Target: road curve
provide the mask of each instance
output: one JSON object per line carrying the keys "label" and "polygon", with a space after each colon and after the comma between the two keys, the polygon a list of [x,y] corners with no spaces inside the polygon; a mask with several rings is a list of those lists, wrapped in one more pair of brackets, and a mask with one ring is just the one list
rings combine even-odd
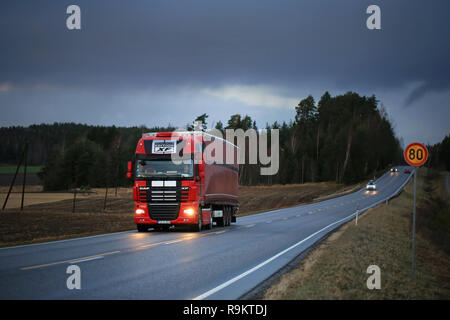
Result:
{"label": "road curve", "polygon": [[[399,173],[387,173],[377,179],[377,192],[366,192],[364,188],[356,192],[337,198],[311,204],[275,210],[239,218],[237,223],[228,228],[221,228],[195,233],[180,231],[139,233],[131,231],[15,247],[0,248],[0,299],[237,299],[263,281],[325,235],[354,217],[357,207],[360,213],[394,196],[404,187],[411,175],[403,173],[404,167],[399,167]],[[67,266],[76,264],[81,269],[81,290],[69,290],[66,285],[67,277]]]}

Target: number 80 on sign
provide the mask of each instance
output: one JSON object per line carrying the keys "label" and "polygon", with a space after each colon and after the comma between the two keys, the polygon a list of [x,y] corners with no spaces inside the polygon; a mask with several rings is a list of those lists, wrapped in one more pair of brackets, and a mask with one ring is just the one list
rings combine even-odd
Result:
{"label": "number 80 on sign", "polygon": [[415,167],[419,167],[426,163],[428,159],[428,150],[423,144],[415,142],[410,144],[405,148],[404,153],[404,158],[406,162],[410,165]]}

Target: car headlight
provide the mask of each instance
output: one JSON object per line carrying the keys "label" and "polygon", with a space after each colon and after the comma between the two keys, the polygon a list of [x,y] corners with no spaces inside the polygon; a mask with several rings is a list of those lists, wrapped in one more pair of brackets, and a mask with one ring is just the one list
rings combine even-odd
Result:
{"label": "car headlight", "polygon": [[187,208],[189,209],[184,209],[184,213],[189,215],[193,215],[195,211],[193,208]]}
{"label": "car headlight", "polygon": [[141,209],[136,209],[135,213],[138,215],[143,214],[145,214],[145,210]]}

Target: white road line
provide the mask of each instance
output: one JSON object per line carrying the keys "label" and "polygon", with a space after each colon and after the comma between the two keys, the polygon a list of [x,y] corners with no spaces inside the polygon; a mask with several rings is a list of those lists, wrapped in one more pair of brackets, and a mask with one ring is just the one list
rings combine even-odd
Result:
{"label": "white road line", "polygon": [[193,300],[202,300],[228,286],[241,279],[259,269],[289,251],[300,245],[328,228],[345,220],[355,215],[354,213],[344,218],[330,224],[307,237],[286,249],[282,251],[261,263],[256,266],[237,276],[214,288],[194,298]]}
{"label": "white road line", "polygon": [[246,228],[250,228],[255,226],[255,224],[250,224],[252,225],[247,225]]}
{"label": "white road line", "polygon": [[73,264],[89,261],[93,260],[100,259],[104,258],[104,256],[95,256],[97,257],[93,257],[85,259],[75,260],[67,262],[69,264]]}
{"label": "white road line", "polygon": [[81,240],[87,239],[113,235],[125,233],[132,233],[136,231],[134,230],[128,230],[130,231],[125,231],[110,233],[97,235],[82,237],[73,238],[60,240],[50,241],[46,242],[29,244],[13,246],[5,247],[1,247],[0,250],[11,249],[15,248],[28,247],[41,245],[45,245],[59,243],[72,241]]}
{"label": "white road line", "polygon": [[[235,282],[256,271],[264,266],[274,260],[298,246],[320,233],[332,226],[340,223],[355,216],[356,213],[352,213],[352,214],[339,220],[334,222],[315,232],[309,236],[291,246],[259,264],[252,268],[231,279],[212,289],[194,298],[193,300],[202,300],[223,289],[227,287]],[[360,214],[361,213],[368,209],[376,206],[386,200],[383,199],[372,204],[360,210]],[[396,191],[386,198],[390,198],[396,195],[404,186],[409,181],[410,177],[409,176],[406,180]]]}
{"label": "white road line", "polygon": [[173,241],[172,241],[164,243],[166,245],[176,243],[183,241],[184,240],[175,240]]}

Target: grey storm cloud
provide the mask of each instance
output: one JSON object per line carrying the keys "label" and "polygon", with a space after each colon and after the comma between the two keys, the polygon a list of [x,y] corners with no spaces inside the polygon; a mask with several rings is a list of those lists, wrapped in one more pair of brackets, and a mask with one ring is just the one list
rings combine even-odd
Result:
{"label": "grey storm cloud", "polygon": [[[266,106],[289,104],[311,92],[315,97],[327,90],[336,93],[352,90],[371,95],[380,92],[397,92],[397,96],[390,95],[392,101],[407,108],[428,95],[448,92],[450,85],[450,43],[449,0],[396,0],[321,0],[144,0],[124,1],[60,0],[20,1],[6,0],[0,2],[0,91],[1,125],[27,123],[35,121],[80,121],[125,124],[130,112],[150,112],[152,120],[171,121],[160,105],[173,113],[188,111],[173,98],[183,99],[197,113],[209,112],[212,118],[225,117],[225,112],[242,112],[260,116],[260,123],[284,116],[281,120],[292,119],[292,105],[289,114],[269,110]],[[69,31],[66,27],[66,7],[75,3],[81,7],[81,30]],[[381,30],[367,30],[366,25],[366,8],[373,3],[381,7]],[[432,105],[437,119],[448,112],[440,97],[435,96],[422,105]],[[240,108],[255,105],[260,107],[246,110]],[[184,88],[175,95],[173,88]],[[24,115],[19,119],[17,109]],[[191,119],[193,113],[184,116]],[[211,108],[200,107],[211,104]]]}
{"label": "grey storm cloud", "polygon": [[449,88],[450,44],[443,36],[449,34],[450,29],[447,17],[450,7],[449,1],[375,1],[382,8],[382,30],[372,31],[365,28],[365,8],[374,1],[277,1],[272,0],[182,1],[165,0],[161,1],[76,1],[82,11],[82,31],[70,31],[65,28],[65,8],[74,1],[4,1],[1,5],[1,41],[0,82],[38,82],[77,85],[115,86],[160,85],[179,83],[211,83],[219,85],[231,80],[250,84],[256,82],[294,84],[317,79],[326,79],[344,87],[363,83],[367,88],[400,86],[414,81],[426,83],[413,92],[406,102],[431,90]]}

